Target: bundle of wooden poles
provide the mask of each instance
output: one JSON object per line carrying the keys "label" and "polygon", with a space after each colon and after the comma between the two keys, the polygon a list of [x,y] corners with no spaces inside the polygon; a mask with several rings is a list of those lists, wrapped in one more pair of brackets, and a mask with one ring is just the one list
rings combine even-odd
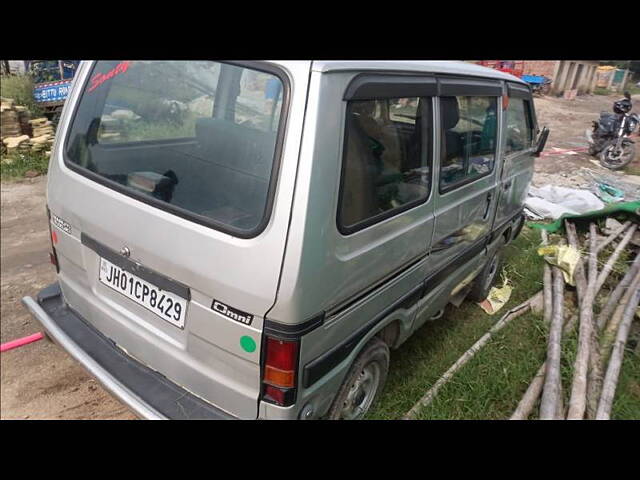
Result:
{"label": "bundle of wooden poles", "polygon": [[[566,287],[561,268],[544,263],[544,320],[549,327],[546,361],[542,364],[510,419],[609,419],[629,332],[640,301],[640,253],[632,240],[639,226],[629,220],[605,236],[601,236],[595,223],[591,222],[582,236],[574,223],[564,220],[566,237],[560,240],[582,253],[574,271],[575,289]],[[561,376],[562,344],[578,323],[578,342],[576,356],[573,363],[571,385],[563,386]],[[567,306],[574,294],[576,298],[574,313]],[[547,230],[541,230],[543,246],[548,243]],[[534,410],[539,405],[536,417]]]}

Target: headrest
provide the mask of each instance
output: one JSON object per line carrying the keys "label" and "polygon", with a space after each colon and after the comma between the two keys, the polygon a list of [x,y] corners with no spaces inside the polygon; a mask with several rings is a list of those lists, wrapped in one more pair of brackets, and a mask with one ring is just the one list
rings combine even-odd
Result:
{"label": "headrest", "polygon": [[459,111],[457,99],[456,97],[441,97],[440,100],[441,111],[442,113],[441,115],[443,123],[443,130],[449,130],[454,128],[457,124],[459,120]]}

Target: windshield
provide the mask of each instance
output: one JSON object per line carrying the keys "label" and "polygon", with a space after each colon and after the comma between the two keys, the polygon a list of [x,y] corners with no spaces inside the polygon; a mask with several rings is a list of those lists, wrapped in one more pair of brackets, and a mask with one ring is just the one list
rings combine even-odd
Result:
{"label": "windshield", "polygon": [[99,176],[102,181],[127,194],[149,201],[172,212],[224,230],[246,234],[259,228],[266,216],[283,100],[283,84],[277,75],[241,66],[209,61],[101,61],[96,63],[82,94],[68,139],[66,153],[71,165]]}
{"label": "windshield", "polygon": [[42,61],[35,61],[31,62],[31,72],[35,83],[40,83],[57,81],[61,80],[61,73],[59,61],[44,60]]}

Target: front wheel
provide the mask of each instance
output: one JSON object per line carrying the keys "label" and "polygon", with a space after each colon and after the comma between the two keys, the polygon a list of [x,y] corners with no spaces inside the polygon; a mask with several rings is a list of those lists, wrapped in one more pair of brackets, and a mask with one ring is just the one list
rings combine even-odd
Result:
{"label": "front wheel", "polygon": [[327,418],[331,420],[357,420],[362,419],[381,392],[386,381],[390,358],[389,348],[386,343],[377,337],[373,337],[360,353],[349,370],[328,413]]}
{"label": "front wheel", "polygon": [[621,169],[631,162],[635,154],[635,143],[627,142],[622,145],[620,150],[616,150],[616,145],[614,144],[607,145],[602,151],[600,155],[600,164],[606,168],[614,170]]}

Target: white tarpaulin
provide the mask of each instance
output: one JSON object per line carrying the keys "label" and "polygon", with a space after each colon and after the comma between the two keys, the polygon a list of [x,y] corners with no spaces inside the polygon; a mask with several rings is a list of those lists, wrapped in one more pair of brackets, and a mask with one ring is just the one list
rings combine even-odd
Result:
{"label": "white tarpaulin", "polygon": [[537,215],[545,218],[558,219],[564,214],[582,214],[587,212],[604,208],[605,204],[596,196],[587,190],[575,189],[551,185],[546,185],[540,188],[531,186],[529,190],[529,195],[525,202],[526,208]]}

